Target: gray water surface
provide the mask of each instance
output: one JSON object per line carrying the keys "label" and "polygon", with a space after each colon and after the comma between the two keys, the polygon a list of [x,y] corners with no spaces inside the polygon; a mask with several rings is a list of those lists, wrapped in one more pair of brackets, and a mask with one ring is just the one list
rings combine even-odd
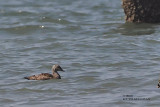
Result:
{"label": "gray water surface", "polygon": [[[156,88],[160,74],[160,24],[139,24],[125,23],[124,18],[124,14],[120,0],[1,0],[0,3],[0,106],[3,107],[71,107],[110,107],[126,107],[130,106],[141,107],[159,107],[160,102],[159,93],[159,89]],[[60,64],[61,66],[66,72],[59,72],[62,77],[62,80],[32,81],[24,80],[23,77],[41,73],[51,73],[51,68],[53,64]],[[127,95],[131,95],[135,98],[148,98],[151,100],[122,100]]]}

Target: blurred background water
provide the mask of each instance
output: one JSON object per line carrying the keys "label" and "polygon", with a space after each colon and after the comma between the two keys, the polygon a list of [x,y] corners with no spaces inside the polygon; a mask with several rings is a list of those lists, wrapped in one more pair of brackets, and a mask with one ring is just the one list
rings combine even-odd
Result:
{"label": "blurred background water", "polygon": [[[123,9],[122,9],[120,0],[1,0],[0,3],[0,80],[0,107],[45,107],[80,107],[84,106],[91,107],[104,107],[108,106],[121,107],[135,106],[144,107],[158,107],[160,103],[159,93],[159,89],[156,88],[160,74],[160,48],[160,24],[141,24],[125,23]],[[32,81],[24,80],[23,77],[46,72],[51,74],[51,68],[53,64],[60,64],[61,66],[66,72],[59,72],[62,77],[62,80]],[[135,101],[123,100],[126,95],[131,95],[135,98],[149,98],[150,100]]]}

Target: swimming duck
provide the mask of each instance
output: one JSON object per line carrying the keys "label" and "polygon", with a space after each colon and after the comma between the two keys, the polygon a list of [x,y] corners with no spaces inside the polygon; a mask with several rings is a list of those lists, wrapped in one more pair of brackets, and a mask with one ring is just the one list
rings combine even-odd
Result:
{"label": "swimming duck", "polygon": [[160,79],[157,86],[157,88],[160,88]]}
{"label": "swimming duck", "polygon": [[61,79],[61,77],[57,71],[63,71],[64,73],[64,70],[57,64],[55,65],[53,65],[52,68],[52,74],[46,73],[42,73],[38,75],[33,75],[28,77],[24,77],[25,79],[32,80],[42,80],[55,79]]}

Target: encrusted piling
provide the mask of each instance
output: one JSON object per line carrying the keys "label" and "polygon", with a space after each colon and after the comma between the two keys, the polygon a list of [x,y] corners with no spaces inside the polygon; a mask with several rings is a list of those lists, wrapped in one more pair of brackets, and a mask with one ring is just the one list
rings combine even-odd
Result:
{"label": "encrusted piling", "polygon": [[124,10],[125,16],[126,23],[127,22],[140,22],[144,23],[142,22],[147,23],[159,23],[160,21],[160,0],[122,0],[122,6]]}

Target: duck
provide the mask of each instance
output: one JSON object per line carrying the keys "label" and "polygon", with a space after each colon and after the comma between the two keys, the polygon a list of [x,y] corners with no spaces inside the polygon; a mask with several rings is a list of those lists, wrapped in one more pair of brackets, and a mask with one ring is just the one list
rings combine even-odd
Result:
{"label": "duck", "polygon": [[57,71],[61,71],[66,72],[59,66],[61,65],[56,64],[52,66],[52,74],[46,73],[42,73],[37,75],[27,76],[29,77],[24,77],[24,79],[33,80],[43,80],[56,79],[61,79],[61,77]]}
{"label": "duck", "polygon": [[160,88],[160,79],[157,86],[157,88]]}

